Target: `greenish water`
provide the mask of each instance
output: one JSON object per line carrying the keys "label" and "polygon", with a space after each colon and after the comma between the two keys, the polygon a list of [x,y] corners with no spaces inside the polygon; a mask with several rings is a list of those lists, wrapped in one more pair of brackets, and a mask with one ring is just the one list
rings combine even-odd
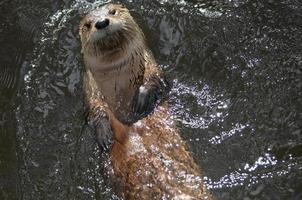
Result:
{"label": "greenish water", "polygon": [[[146,35],[147,41],[158,62],[173,83],[169,99],[171,110],[181,129],[183,138],[187,141],[194,157],[203,171],[205,181],[218,199],[302,199],[302,46],[302,2],[294,0],[281,1],[271,0],[200,1],[196,0],[186,1],[154,1],[132,0],[134,1],[120,1],[130,9]],[[37,1],[5,0],[0,3],[0,199],[117,199],[102,174],[102,162],[92,133],[85,129],[82,82],[83,64],[78,34],[78,25],[82,14],[92,5],[102,4],[102,1],[49,1],[43,0]]]}

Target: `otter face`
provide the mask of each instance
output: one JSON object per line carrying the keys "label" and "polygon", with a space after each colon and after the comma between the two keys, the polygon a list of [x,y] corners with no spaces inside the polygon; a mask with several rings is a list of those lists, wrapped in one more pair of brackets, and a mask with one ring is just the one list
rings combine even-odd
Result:
{"label": "otter face", "polygon": [[83,50],[88,49],[91,54],[92,48],[95,54],[101,53],[105,51],[111,51],[115,48],[123,48],[126,42],[130,41],[138,35],[136,34],[142,34],[140,30],[130,14],[128,9],[125,8],[120,5],[112,4],[107,4],[91,12],[81,21],[80,26],[80,35],[82,43]]}

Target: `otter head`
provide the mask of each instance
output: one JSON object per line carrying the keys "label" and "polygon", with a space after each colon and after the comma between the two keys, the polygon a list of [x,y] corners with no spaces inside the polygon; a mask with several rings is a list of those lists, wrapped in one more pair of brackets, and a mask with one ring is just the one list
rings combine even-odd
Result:
{"label": "otter head", "polygon": [[[144,37],[142,32],[130,14],[128,9],[127,9],[121,5],[113,4],[107,4],[99,8],[90,12],[87,16],[83,18],[80,24],[80,35],[84,54],[99,56],[111,54],[115,52],[122,51],[129,51],[131,46],[143,43]],[[141,40],[143,41],[136,41]]]}

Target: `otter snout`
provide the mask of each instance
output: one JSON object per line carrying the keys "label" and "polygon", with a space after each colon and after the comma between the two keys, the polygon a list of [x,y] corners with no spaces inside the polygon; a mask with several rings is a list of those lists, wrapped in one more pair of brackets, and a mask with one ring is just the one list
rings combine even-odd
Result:
{"label": "otter snout", "polygon": [[100,21],[97,21],[95,24],[95,28],[99,30],[104,28],[108,26],[110,22],[108,18],[105,19]]}

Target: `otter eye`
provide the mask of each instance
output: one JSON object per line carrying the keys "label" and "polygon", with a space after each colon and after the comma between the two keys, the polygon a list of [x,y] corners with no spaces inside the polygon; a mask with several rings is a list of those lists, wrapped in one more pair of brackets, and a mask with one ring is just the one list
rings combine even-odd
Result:
{"label": "otter eye", "polygon": [[116,13],[116,9],[113,9],[109,11],[110,16],[111,15],[115,15]]}
{"label": "otter eye", "polygon": [[91,23],[89,22],[87,22],[83,25],[88,29],[92,28],[91,27]]}

